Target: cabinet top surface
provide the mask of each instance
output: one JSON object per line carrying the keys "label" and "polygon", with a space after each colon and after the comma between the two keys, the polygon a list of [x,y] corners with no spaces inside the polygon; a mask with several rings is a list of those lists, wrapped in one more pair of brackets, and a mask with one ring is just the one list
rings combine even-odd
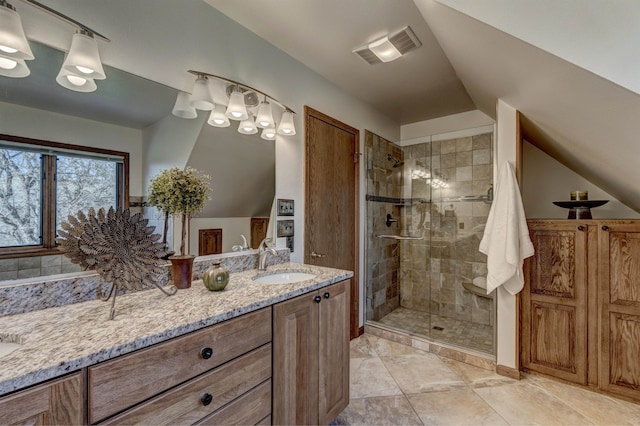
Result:
{"label": "cabinet top surface", "polygon": [[256,269],[232,274],[225,290],[220,292],[209,292],[199,280],[193,282],[191,288],[178,291],[176,295],[169,297],[156,290],[143,291],[119,296],[116,303],[116,315],[114,320],[107,320],[111,302],[92,301],[4,317],[0,317],[0,341],[9,338],[17,339],[22,344],[20,348],[0,358],[0,395],[4,394],[164,341],[274,304],[352,277],[353,273],[349,271],[292,263],[269,266],[268,271],[304,271],[310,269],[320,273],[314,279],[290,284],[268,285],[256,283],[251,279],[259,273]]}

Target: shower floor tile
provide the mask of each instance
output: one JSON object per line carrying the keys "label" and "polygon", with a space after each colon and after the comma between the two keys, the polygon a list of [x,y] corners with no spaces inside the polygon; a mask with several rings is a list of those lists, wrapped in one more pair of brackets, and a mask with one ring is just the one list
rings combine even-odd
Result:
{"label": "shower floor tile", "polygon": [[382,318],[377,322],[435,340],[494,355],[493,339],[493,326],[483,325],[465,321],[457,320],[406,308],[399,307]]}

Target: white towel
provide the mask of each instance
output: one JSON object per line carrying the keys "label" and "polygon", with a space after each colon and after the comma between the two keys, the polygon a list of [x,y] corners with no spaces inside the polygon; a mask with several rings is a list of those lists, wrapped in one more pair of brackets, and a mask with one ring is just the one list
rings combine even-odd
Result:
{"label": "white towel", "polygon": [[487,255],[487,294],[502,285],[510,294],[515,294],[521,291],[524,285],[524,280],[522,268],[524,259],[534,254],[534,248],[530,239],[520,193],[513,168],[509,162],[505,162],[501,168],[495,190],[495,194],[479,249],[479,251]]}

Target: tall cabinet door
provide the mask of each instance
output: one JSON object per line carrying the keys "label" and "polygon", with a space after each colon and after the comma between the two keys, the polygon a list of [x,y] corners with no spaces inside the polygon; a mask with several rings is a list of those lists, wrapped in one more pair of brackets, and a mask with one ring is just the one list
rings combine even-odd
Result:
{"label": "tall cabinet door", "polygon": [[587,242],[590,229],[585,223],[561,221],[532,221],[528,223],[536,254],[525,262],[525,285],[521,300],[521,366],[526,369],[547,374],[580,384],[587,384],[587,266]]}
{"label": "tall cabinet door", "polygon": [[599,232],[599,271],[601,318],[600,330],[601,334],[600,387],[610,392],[640,400],[640,225],[609,222],[601,222]]}
{"label": "tall cabinet door", "polygon": [[273,424],[286,425],[309,425],[318,424],[318,318],[319,312],[317,299],[319,292],[314,292],[274,305],[273,310],[273,406]]}
{"label": "tall cabinet door", "polygon": [[319,305],[319,411],[318,424],[328,424],[340,414],[349,403],[349,318],[350,295],[349,281],[344,281],[319,291],[322,301]]}

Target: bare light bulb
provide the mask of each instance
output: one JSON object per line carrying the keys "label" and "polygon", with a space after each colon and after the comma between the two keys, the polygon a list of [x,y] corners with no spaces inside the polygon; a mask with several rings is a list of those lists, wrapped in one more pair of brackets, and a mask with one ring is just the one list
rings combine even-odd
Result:
{"label": "bare light bulb", "polygon": [[87,81],[85,78],[73,75],[67,75],[66,77],[69,82],[75,86],[80,86],[84,85]]}
{"label": "bare light bulb", "polygon": [[82,66],[75,65],[76,69],[84,74],[90,74],[94,72],[94,70],[90,68]]}
{"label": "bare light bulb", "polygon": [[16,53],[18,50],[14,48],[8,46],[2,45],[0,45],[0,50],[6,53]]}
{"label": "bare light bulb", "polygon": [[13,69],[17,66],[17,62],[13,60],[8,58],[0,57],[0,68],[8,70],[12,70]]}

